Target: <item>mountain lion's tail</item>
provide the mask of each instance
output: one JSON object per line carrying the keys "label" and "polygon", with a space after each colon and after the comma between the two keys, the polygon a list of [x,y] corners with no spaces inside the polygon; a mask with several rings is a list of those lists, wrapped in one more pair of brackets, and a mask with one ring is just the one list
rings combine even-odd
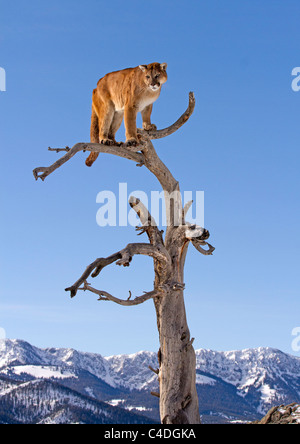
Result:
{"label": "mountain lion's tail", "polygon": [[[92,107],[91,125],[90,134],[90,139],[91,143],[98,143],[99,141],[99,128],[98,117],[94,109],[94,107]],[[99,153],[95,152],[91,152],[87,159],[86,158],[85,164],[89,167],[93,166],[92,165],[98,157]]]}

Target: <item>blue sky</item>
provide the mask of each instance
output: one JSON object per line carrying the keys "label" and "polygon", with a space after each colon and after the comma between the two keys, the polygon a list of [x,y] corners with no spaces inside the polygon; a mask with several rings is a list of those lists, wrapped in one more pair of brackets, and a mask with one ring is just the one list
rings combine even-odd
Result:
{"label": "blue sky", "polygon": [[[63,289],[75,281],[87,265],[97,257],[107,256],[131,242],[140,241],[132,227],[100,227],[96,224],[97,194],[104,190],[118,191],[119,183],[127,182],[128,190],[161,191],[156,180],[145,168],[137,168],[133,162],[102,154],[90,170],[84,164],[85,156],[82,152],[42,182],[33,180],[32,168],[50,165],[59,155],[47,151],[48,146],[61,147],[89,139],[91,93],[99,78],[111,71],[154,61],[167,62],[169,79],[153,109],[153,121],[161,129],[174,122],[186,108],[189,91],[195,91],[196,109],[189,122],[172,136],[154,142],[158,153],[180,183],[182,190],[203,190],[205,194],[205,224],[211,233],[211,242],[217,249],[212,257],[204,257],[190,246],[186,263],[185,279],[186,287],[185,297],[189,326],[197,348],[224,350],[263,346],[271,346],[293,354],[291,331],[300,325],[299,262],[299,186],[300,92],[291,90],[292,69],[300,65],[300,6],[298,0],[188,1],[141,2],[137,1],[55,0],[48,2],[18,1],[2,3],[0,22],[0,66],[5,69],[7,78],[6,92],[0,92],[1,200],[0,327],[9,338],[22,338],[38,346],[72,347],[106,355],[158,349],[158,336],[154,308],[151,301],[137,307],[128,308],[97,301],[93,294],[80,293],[72,301]],[[151,259],[135,258],[129,270],[109,266],[93,284],[120,297],[127,297],[129,289],[136,295],[152,288],[153,272]],[[119,132],[119,139],[124,139],[124,127]]]}

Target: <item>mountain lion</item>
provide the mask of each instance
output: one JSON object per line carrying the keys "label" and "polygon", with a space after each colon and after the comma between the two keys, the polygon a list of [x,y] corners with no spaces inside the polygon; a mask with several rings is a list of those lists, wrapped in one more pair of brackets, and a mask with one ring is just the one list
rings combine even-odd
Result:
{"label": "mountain lion", "polygon": [[[137,113],[141,112],[143,123],[143,129],[147,131],[155,130],[156,126],[150,120],[153,102],[159,97],[162,85],[167,81],[166,63],[153,63],[146,65],[140,65],[134,68],[129,68],[107,74],[98,81],[97,88],[93,90],[91,127],[91,142],[109,145],[118,144],[115,140],[115,135],[121,124],[124,116],[124,120],[126,133],[126,146],[136,146],[139,141],[137,133],[136,121]],[[91,152],[89,156],[86,160],[86,165],[90,167],[97,158],[99,153]]]}

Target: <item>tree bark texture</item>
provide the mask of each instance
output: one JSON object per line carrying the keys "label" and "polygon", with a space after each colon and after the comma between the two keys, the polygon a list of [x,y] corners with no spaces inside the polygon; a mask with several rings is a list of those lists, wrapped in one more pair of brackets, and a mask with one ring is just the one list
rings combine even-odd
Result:
{"label": "tree bark texture", "polygon": [[[158,355],[159,369],[154,371],[158,376],[160,392],[152,394],[159,397],[161,423],[166,424],[200,424],[198,399],[196,388],[196,357],[187,322],[184,298],[184,268],[187,251],[190,243],[202,254],[211,255],[215,248],[206,242],[210,233],[202,227],[192,225],[185,220],[190,203],[183,209],[179,184],[157,154],[151,141],[171,134],[186,122],[194,110],[195,102],[194,95],[190,92],[188,109],[173,125],[165,129],[147,132],[140,129],[141,144],[134,148],[125,145],[111,146],[87,143],[78,143],[72,148],[57,148],[49,150],[68,153],[49,167],[41,167],[34,170],[34,176],[43,180],[77,153],[83,150],[114,154],[137,162],[139,166],[144,166],[155,175],[165,192],[167,216],[167,229],[164,237],[147,209],[139,199],[131,197],[129,203],[139,216],[141,226],[137,227],[139,234],[147,234],[149,243],[133,243],[106,258],[99,258],[90,264],[78,280],[71,286],[65,289],[74,297],[79,290],[89,291],[99,296],[99,300],[111,301],[121,305],[129,306],[140,304],[153,298],[156,312],[160,344]],[[153,260],[155,276],[154,288],[140,296],[131,299],[131,291],[127,300],[118,298],[103,290],[94,289],[87,281],[90,277],[95,278],[100,274],[103,268],[113,263],[122,266],[129,266],[133,258],[137,254],[150,256]]]}

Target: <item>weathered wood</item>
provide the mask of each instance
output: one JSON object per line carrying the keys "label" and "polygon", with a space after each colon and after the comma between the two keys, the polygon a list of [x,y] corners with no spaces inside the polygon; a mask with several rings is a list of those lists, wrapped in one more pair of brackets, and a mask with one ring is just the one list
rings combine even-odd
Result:
{"label": "weathered wood", "polygon": [[[157,139],[165,137],[172,134],[176,131],[184,124],[185,124],[192,114],[194,110],[195,106],[195,100],[194,93],[190,91],[189,96],[189,102],[188,106],[186,110],[176,122],[170,126],[164,129],[158,130],[154,130],[147,132],[148,137],[151,139]],[[145,130],[139,130],[137,131],[141,134],[145,134]]]}
{"label": "weathered wood", "polygon": [[48,167],[38,167],[33,170],[33,174],[36,180],[40,178],[43,182],[46,177],[60,167],[69,160],[80,151],[95,151],[101,153],[106,153],[111,154],[131,160],[137,162],[139,166],[143,165],[143,157],[140,153],[134,152],[124,147],[121,147],[117,145],[109,146],[104,144],[96,143],[77,143],[70,149],[61,149],[57,148],[51,149],[50,147],[50,151],[68,151],[65,155]]}
{"label": "weathered wood", "polygon": [[[69,160],[76,154],[81,151],[91,151],[116,155],[137,162],[138,167],[144,165],[143,154],[136,152],[142,150],[143,146],[143,139],[142,137],[141,144],[136,147],[129,147],[123,143],[119,143],[115,145],[107,145],[99,143],[77,143],[71,148],[67,147],[63,148],[48,148],[49,151],[53,151],[57,152],[64,151],[68,153],[48,167],[38,167],[33,170],[33,174],[36,180],[40,178],[43,182],[46,177]],[[138,132],[149,140],[150,139],[156,139],[164,137],[171,134],[180,128],[189,118],[193,112],[195,105],[195,100],[194,95],[191,91],[189,94],[189,104],[187,109],[179,119],[175,123],[164,129],[149,132],[139,129]]]}
{"label": "weathered wood", "polygon": [[[65,291],[69,291],[72,297],[76,296],[77,292],[80,287],[90,276],[94,278],[99,275],[103,268],[114,262],[118,265],[123,265],[124,267],[128,267],[134,255],[144,255],[149,256],[156,260],[159,265],[161,274],[166,281],[171,273],[171,261],[168,253],[164,246],[156,247],[150,244],[138,243],[133,243],[127,245],[124,249],[106,258],[98,258],[86,268],[85,272],[82,275],[72,286],[65,289]],[[90,290],[87,285],[85,289]],[[101,294],[105,294],[102,291]]]}
{"label": "weathered wood", "polygon": [[[146,233],[150,243],[130,243],[123,249],[106,258],[99,258],[90,264],[78,280],[71,286],[66,289],[73,298],[80,289],[98,295],[100,301],[110,301],[125,306],[137,305],[152,299],[155,306],[160,344],[160,349],[158,355],[159,369],[149,368],[158,375],[160,391],[150,393],[154,396],[159,397],[161,422],[165,424],[200,424],[198,400],[196,389],[196,357],[187,322],[184,299],[184,267],[188,246],[191,242],[195,248],[204,255],[211,255],[215,248],[206,242],[210,233],[203,228],[189,223],[185,220],[191,201],[183,209],[179,184],[157,154],[151,140],[167,136],[173,133],[187,121],[193,112],[195,104],[194,94],[190,92],[188,108],[174,124],[165,129],[147,132],[140,130],[141,142],[139,146],[131,149],[123,144],[113,146],[91,143],[79,143],[70,148],[53,148],[52,151],[67,151],[65,155],[49,167],[36,168],[33,173],[35,178],[44,179],[80,151],[93,151],[117,155],[137,162],[139,166],[144,165],[157,179],[161,185],[165,194],[167,217],[167,230],[164,238],[148,210],[138,198],[131,197],[129,203],[140,218],[141,227],[136,227],[140,234]],[[99,290],[91,286],[86,280],[90,277],[95,278],[107,266],[113,263],[128,267],[134,255],[139,254],[150,256],[153,260],[155,277],[153,290],[131,300],[131,291],[127,299],[120,299],[103,290]],[[206,244],[208,249],[203,249]]]}
{"label": "weathered wood", "polygon": [[145,292],[143,295],[136,297],[132,300],[130,300],[131,295],[127,300],[120,299],[114,296],[107,292],[95,289],[88,284],[86,283],[83,288],[78,288],[78,290],[82,290],[86,291],[87,290],[99,296],[98,300],[101,301],[110,301],[118,304],[124,306],[133,306],[141,304],[149,300],[155,298],[153,297],[158,296],[159,292],[154,290],[149,292]]}

